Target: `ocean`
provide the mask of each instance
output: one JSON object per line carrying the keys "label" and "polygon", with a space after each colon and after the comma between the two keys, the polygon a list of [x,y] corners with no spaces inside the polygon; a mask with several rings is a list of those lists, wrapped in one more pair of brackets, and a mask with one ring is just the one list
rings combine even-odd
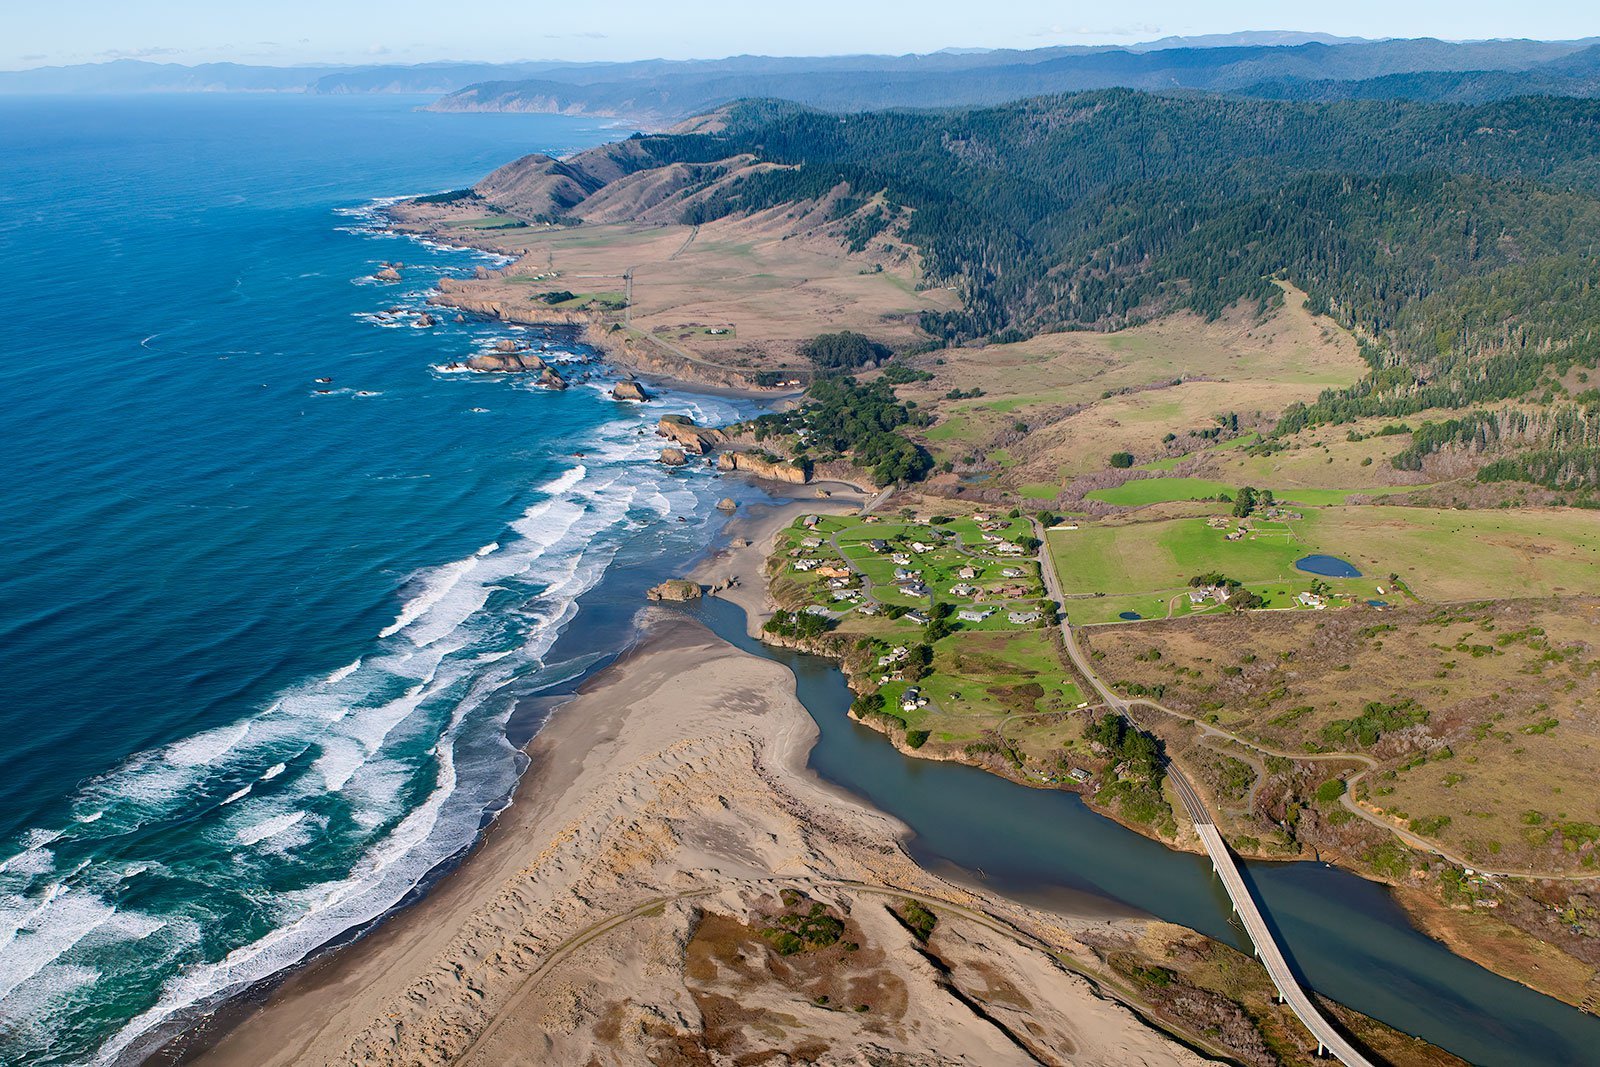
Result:
{"label": "ocean", "polygon": [[[432,330],[416,319],[437,279],[495,263],[485,254],[388,235],[380,228],[382,198],[460,187],[526,151],[563,154],[626,134],[597,121],[548,116],[424,114],[412,97],[186,96],[0,99],[0,266],[7,285],[0,432],[9,488],[0,501],[0,1062],[39,1065],[133,1058],[194,1013],[382,914],[471,841],[524,767],[508,731],[512,714],[591,671],[627,642],[644,589],[705,549],[720,523],[709,501],[740,489],[702,468],[669,471],[654,464],[654,420],[670,411],[718,421],[749,413],[748,405],[673,391],[643,407],[609,399],[606,371],[559,394],[513,377],[450,373],[443,367],[513,335],[557,362],[592,356],[562,336],[443,315]],[[404,261],[401,284],[373,280],[382,261]]]}

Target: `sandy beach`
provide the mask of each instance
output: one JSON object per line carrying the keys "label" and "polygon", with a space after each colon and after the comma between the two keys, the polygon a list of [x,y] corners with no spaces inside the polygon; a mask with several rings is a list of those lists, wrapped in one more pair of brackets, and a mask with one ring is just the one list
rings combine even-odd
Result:
{"label": "sandy beach", "polygon": [[[254,1011],[198,1057],[209,1064],[734,1062],[735,1057],[773,1052],[810,1062],[1171,1064],[1206,1062],[1064,967],[1053,952],[1088,954],[1074,933],[1124,920],[1074,920],[987,898],[917,868],[899,845],[904,827],[821,782],[804,766],[816,729],[782,666],[741,653],[680,613],[650,608],[645,639],[557,712],[528,748],[533,762],[515,799],[473,855],[421,901],[358,942],[320,957],[290,976]],[[761,559],[771,532],[797,504],[764,509],[735,532],[753,543],[708,561],[699,572],[708,582],[738,576],[731,595],[759,608]],[[826,914],[843,922],[839,943],[788,956],[772,952],[770,930],[786,914]],[[939,923],[923,944],[903,919],[907,897],[932,906]]]}

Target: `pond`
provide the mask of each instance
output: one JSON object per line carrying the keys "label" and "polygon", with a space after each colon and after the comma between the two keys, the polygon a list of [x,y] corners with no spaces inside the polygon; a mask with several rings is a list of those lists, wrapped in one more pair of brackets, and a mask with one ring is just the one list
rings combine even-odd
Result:
{"label": "pond", "polygon": [[1124,611],[1119,614],[1119,618],[1126,621],[1133,621],[1142,620],[1142,614],[1132,611]]}
{"label": "pond", "polygon": [[1295,566],[1300,571],[1325,577],[1340,578],[1358,578],[1362,576],[1361,571],[1347,561],[1338,557],[1320,554],[1314,554],[1303,557],[1296,561]]}
{"label": "pond", "polygon": [[[1228,899],[1201,856],[1172,851],[1093,812],[1072,792],[1029,788],[963,764],[917,760],[902,756],[881,735],[847,718],[852,696],[841,672],[824,659],[762,645],[747,635],[742,609],[712,597],[688,611],[740,649],[785,664],[796,676],[797,694],[821,731],[808,763],[818,775],[905,822],[914,831],[907,848],[923,866],[1036,905],[1078,913],[1134,910],[1184,925],[1248,951],[1248,943],[1231,917]],[[1455,954],[1413,927],[1385,887],[1320,863],[1251,863],[1242,869],[1295,969],[1315,990],[1484,1067],[1563,1067],[1592,1061],[1600,1044],[1600,1020],[1495,974]]]}

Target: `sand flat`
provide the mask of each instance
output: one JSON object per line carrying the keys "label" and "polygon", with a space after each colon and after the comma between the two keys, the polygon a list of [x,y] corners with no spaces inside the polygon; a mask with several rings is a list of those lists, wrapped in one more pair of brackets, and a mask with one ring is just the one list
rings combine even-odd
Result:
{"label": "sand flat", "polygon": [[[726,1062],[745,1055],[780,1053],[819,1062],[984,1063],[1170,1064],[1206,1062],[1095,991],[1042,948],[1079,949],[1073,927],[1107,920],[1072,920],[977,895],[915,867],[899,844],[903,826],[818,781],[804,766],[816,730],[782,666],[739,652],[683,616],[653,609],[648,638],[563,707],[529,747],[534,763],[516,799],[474,855],[425,899],[365,938],[302,969],[199,1058],[215,1064]],[[849,944],[781,958],[759,933],[796,894],[842,918]],[[890,910],[907,894],[942,903],[940,925],[926,946],[918,945]],[[762,552],[759,544],[714,561],[712,568],[731,574]]]}

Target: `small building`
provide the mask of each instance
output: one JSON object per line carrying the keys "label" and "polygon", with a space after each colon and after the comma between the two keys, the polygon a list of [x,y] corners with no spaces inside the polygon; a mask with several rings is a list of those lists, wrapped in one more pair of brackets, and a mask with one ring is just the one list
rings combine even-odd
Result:
{"label": "small building", "polygon": [[828,580],[828,587],[835,590],[844,589],[851,587],[853,583],[853,578],[847,577],[835,577]]}
{"label": "small building", "polygon": [[957,575],[960,579],[968,581],[978,579],[980,572],[974,567],[969,565],[963,567],[958,570]]}
{"label": "small building", "polygon": [[896,565],[907,566],[912,562],[909,554],[901,552],[897,552],[892,555],[891,559]]}
{"label": "small building", "polygon": [[828,563],[816,568],[816,574],[821,577],[828,578],[849,578],[853,573],[846,567],[837,563]]}
{"label": "small building", "polygon": [[978,590],[975,586],[965,583],[959,583],[952,586],[950,591],[952,595],[963,597],[970,597]]}
{"label": "small building", "polygon": [[1001,573],[1003,577],[1010,578],[1020,578],[1025,576],[1026,571],[1021,568],[1013,567],[1008,567],[1003,569]]}
{"label": "small building", "polygon": [[928,596],[930,592],[929,588],[919,580],[916,580],[905,584],[900,587],[904,593],[910,596],[919,598]]}
{"label": "small building", "polygon": [[1039,611],[1034,610],[1032,611],[1013,611],[1008,613],[1008,619],[1012,624],[1021,625],[1030,625],[1039,621],[1043,617]]}
{"label": "small building", "polygon": [[912,686],[903,693],[900,704],[901,709],[908,712],[916,710],[920,707],[926,706],[927,702],[926,698],[922,697],[918,688]]}
{"label": "small building", "polygon": [[802,520],[802,524],[805,528],[810,529],[814,528],[820,523],[820,517],[816,515],[805,515]]}
{"label": "small building", "polygon": [[804,558],[795,561],[793,566],[796,571],[803,572],[808,572],[818,567],[822,564],[821,560],[813,558]]}
{"label": "small building", "polygon": [[993,613],[992,609],[971,608],[963,609],[958,612],[958,618],[962,621],[981,623],[990,617]]}
{"label": "small building", "polygon": [[931,621],[930,617],[927,613],[920,610],[913,609],[905,613],[904,618],[913,623],[919,625],[925,625]]}
{"label": "small building", "polygon": [[868,542],[870,550],[876,553],[882,553],[888,550],[888,543],[882,539],[873,539]]}
{"label": "small building", "polygon": [[1324,609],[1327,605],[1327,600],[1319,595],[1308,591],[1297,594],[1296,601],[1303,607],[1318,610]]}
{"label": "small building", "polygon": [[802,548],[811,549],[820,548],[823,543],[822,539],[818,537],[807,537],[802,539],[800,543]]}
{"label": "small building", "polygon": [[1191,605],[1199,605],[1208,602],[1211,598],[1210,590],[1197,588],[1189,590],[1188,597]]}
{"label": "small building", "polygon": [[804,610],[806,614],[822,617],[829,617],[831,614],[830,609],[822,605],[809,605]]}
{"label": "small building", "polygon": [[937,545],[925,543],[921,541],[916,541],[911,544],[912,550],[917,553],[926,553],[934,551],[938,547]]}
{"label": "small building", "polygon": [[920,578],[921,574],[919,570],[910,569],[905,567],[896,567],[894,574],[894,581],[897,583],[911,581]]}
{"label": "small building", "polygon": [[1019,544],[1009,541],[1001,541],[996,547],[996,551],[1003,555],[1020,555],[1024,553],[1024,549]]}
{"label": "small building", "polygon": [[1068,777],[1073,781],[1081,784],[1089,781],[1093,777],[1090,771],[1080,767],[1072,767],[1068,773]]}

